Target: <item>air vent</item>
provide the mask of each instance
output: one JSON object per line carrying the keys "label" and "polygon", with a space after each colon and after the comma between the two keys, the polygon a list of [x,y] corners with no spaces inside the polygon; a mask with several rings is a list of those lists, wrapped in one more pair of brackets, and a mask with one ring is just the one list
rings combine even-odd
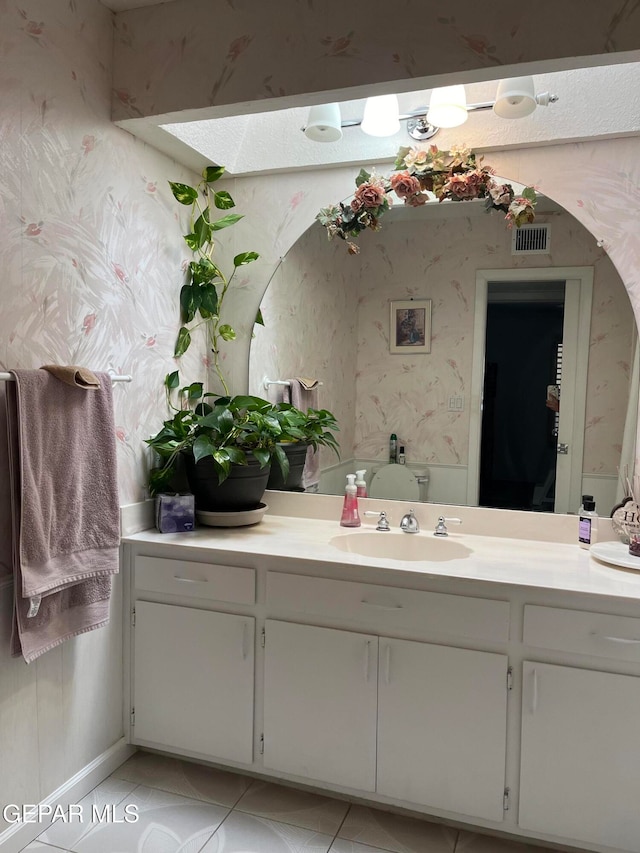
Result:
{"label": "air vent", "polygon": [[537,225],[524,225],[519,228],[514,228],[512,232],[512,254],[550,254],[550,224],[539,224]]}

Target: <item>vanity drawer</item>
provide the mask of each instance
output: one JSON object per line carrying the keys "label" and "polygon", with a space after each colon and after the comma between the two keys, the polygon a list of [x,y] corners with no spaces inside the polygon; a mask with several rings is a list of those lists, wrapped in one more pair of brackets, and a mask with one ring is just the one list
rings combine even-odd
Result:
{"label": "vanity drawer", "polygon": [[249,605],[255,603],[255,573],[253,569],[144,556],[136,556],[135,561],[135,591],[146,591],[172,594]]}
{"label": "vanity drawer", "polygon": [[640,618],[625,617],[541,606],[526,605],[524,615],[523,644],[530,646],[621,660],[640,661]]}
{"label": "vanity drawer", "polygon": [[420,630],[425,633],[440,633],[495,642],[507,642],[509,633],[509,602],[352,582],[295,575],[277,572],[267,572],[267,604],[270,614],[293,613],[356,621],[378,632],[394,629]]}

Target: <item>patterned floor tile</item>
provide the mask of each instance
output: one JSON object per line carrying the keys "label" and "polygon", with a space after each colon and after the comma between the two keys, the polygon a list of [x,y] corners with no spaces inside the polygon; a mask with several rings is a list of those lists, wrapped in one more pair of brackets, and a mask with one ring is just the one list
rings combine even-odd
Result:
{"label": "patterned floor tile", "polygon": [[344,839],[337,838],[334,841],[330,849],[329,853],[391,853],[391,851],[386,851],[378,847],[373,847]]}
{"label": "patterned floor tile", "polygon": [[348,803],[299,789],[256,780],[236,805],[237,810],[266,818],[334,836],[337,832],[349,808]]}
{"label": "patterned floor tile", "polygon": [[458,833],[455,829],[423,820],[371,809],[360,806],[352,806],[338,834],[340,838],[346,839],[397,853],[453,853]]}
{"label": "patterned floor tile", "polygon": [[182,796],[231,807],[236,803],[252,782],[250,778],[231,772],[223,771],[186,761],[141,751],[136,754],[112,774],[116,778],[124,779],[149,787],[161,789]]}
{"label": "patterned floor tile", "polygon": [[327,853],[331,844],[332,836],[315,832],[291,825],[268,820],[258,816],[233,811],[200,853]]}
{"label": "patterned floor tile", "polygon": [[92,829],[94,819],[101,815],[106,815],[134,790],[136,784],[123,780],[109,777],[78,802],[78,809],[65,819],[58,819],[53,823],[38,837],[38,841],[69,851],[80,839]]}
{"label": "patterned floor tile", "polygon": [[117,807],[114,821],[97,825],[72,847],[74,853],[155,853],[198,853],[228,814],[228,808],[140,786]]}

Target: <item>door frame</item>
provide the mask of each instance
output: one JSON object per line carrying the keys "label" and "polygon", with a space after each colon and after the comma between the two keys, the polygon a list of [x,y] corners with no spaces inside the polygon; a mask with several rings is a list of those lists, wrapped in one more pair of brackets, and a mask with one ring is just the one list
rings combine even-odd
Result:
{"label": "door frame", "polygon": [[582,488],[584,438],[588,363],[590,340],[591,313],[594,267],[545,267],[543,268],[485,269],[476,271],[476,285],[470,401],[469,450],[467,477],[467,505],[479,506],[481,432],[485,362],[488,282],[511,281],[565,281],[565,318],[563,326],[563,385],[564,412],[560,417],[558,443],[567,443],[571,451],[561,461],[561,466],[568,475],[556,491],[556,512],[576,511],[579,505]]}

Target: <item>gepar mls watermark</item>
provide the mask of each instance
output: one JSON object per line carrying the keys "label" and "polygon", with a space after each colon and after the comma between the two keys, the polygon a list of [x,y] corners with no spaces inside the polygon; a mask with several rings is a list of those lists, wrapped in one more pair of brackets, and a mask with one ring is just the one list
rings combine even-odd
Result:
{"label": "gepar mls watermark", "polygon": [[2,817],[8,824],[31,823],[49,823],[58,820],[63,823],[124,824],[137,822],[139,817],[137,804],[127,804],[121,809],[112,804],[101,805],[97,804],[86,805],[80,804],[72,804],[67,807],[60,805],[41,804],[6,804],[2,811]]}

